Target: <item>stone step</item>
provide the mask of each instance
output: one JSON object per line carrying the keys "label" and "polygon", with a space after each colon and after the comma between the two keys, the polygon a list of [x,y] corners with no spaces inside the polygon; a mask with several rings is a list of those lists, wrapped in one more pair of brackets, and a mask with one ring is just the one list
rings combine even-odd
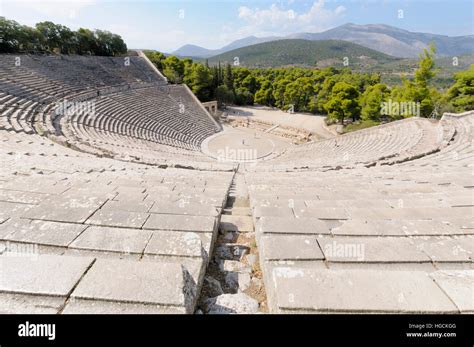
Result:
{"label": "stone step", "polygon": [[250,207],[250,205],[248,197],[237,196],[233,196],[229,195],[227,201],[227,207]]}
{"label": "stone step", "polygon": [[250,207],[233,207],[231,208],[227,208],[223,210],[223,214],[226,215],[245,216],[251,216],[251,211]]}
{"label": "stone step", "polygon": [[146,257],[143,261],[102,257],[93,258],[86,253],[77,256],[41,254],[32,253],[28,256],[17,256],[13,253],[7,252],[0,256],[0,267],[2,271],[0,278],[0,303],[2,307],[2,313],[168,313],[194,313],[197,295],[200,290],[204,273],[202,261],[197,258],[169,257],[161,259]]}
{"label": "stone step", "polygon": [[228,231],[245,233],[246,232],[252,232],[254,229],[252,218],[250,216],[234,215],[222,215],[219,227],[220,231]]}

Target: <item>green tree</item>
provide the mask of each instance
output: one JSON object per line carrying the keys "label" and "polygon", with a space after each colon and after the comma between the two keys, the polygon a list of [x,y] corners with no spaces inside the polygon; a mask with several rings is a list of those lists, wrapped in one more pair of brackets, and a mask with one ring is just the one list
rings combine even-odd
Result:
{"label": "green tree", "polygon": [[76,50],[77,54],[84,55],[89,55],[94,54],[97,50],[97,44],[95,36],[93,31],[83,28],[79,28],[75,35],[76,46]]}
{"label": "green tree", "polygon": [[273,91],[271,82],[268,80],[264,80],[260,82],[260,89],[255,93],[254,102],[262,105],[273,106],[275,101],[272,94]]}
{"label": "green tree", "polygon": [[379,83],[373,86],[369,86],[360,97],[361,115],[361,119],[365,121],[369,120],[376,121],[380,121],[382,114],[381,116],[382,103],[387,101],[390,94],[388,87],[384,84]]}
{"label": "green tree", "polygon": [[307,111],[309,108],[309,102],[311,98],[314,94],[314,91],[311,78],[307,77],[299,77],[293,82],[287,84],[284,94],[284,102],[286,106],[293,105],[296,112],[297,111]]}
{"label": "green tree", "polygon": [[448,91],[447,94],[448,101],[454,106],[456,111],[460,112],[472,110],[474,109],[474,64],[471,65],[469,70],[463,71],[458,73],[454,75],[455,82]]}
{"label": "green tree", "polygon": [[216,90],[216,100],[217,100],[220,107],[225,106],[234,102],[234,95],[233,91],[228,89],[226,85],[220,85]]}
{"label": "green tree", "polygon": [[234,89],[234,78],[232,68],[230,64],[227,64],[224,71],[223,80],[224,84],[227,88],[229,90],[233,91]]}
{"label": "green tree", "polygon": [[169,56],[162,61],[163,65],[163,73],[171,83],[180,83],[183,81],[184,73],[184,62],[175,56]]}
{"label": "green tree", "polygon": [[186,68],[186,74],[184,78],[184,82],[188,85],[196,96],[202,101],[207,101],[210,99],[211,93],[212,78],[211,74],[210,69],[201,64],[197,63],[193,63],[187,70]]}
{"label": "green tree", "polygon": [[403,88],[395,92],[399,102],[403,102],[420,103],[420,116],[429,117],[434,110],[436,104],[439,100],[437,99],[438,93],[436,93],[430,83],[436,74],[435,63],[434,57],[435,57],[436,50],[435,46],[431,43],[429,50],[425,48],[423,53],[419,55],[419,66],[415,73],[413,81],[402,78]]}
{"label": "green tree", "polygon": [[166,58],[164,54],[160,52],[154,51],[144,51],[144,52],[146,55],[155,66],[160,70],[164,69],[163,68],[163,65],[162,61]]}
{"label": "green tree", "polygon": [[359,93],[356,88],[356,87],[345,82],[337,82],[332,89],[331,97],[324,106],[330,118],[339,120],[343,125],[346,118],[352,117],[354,122],[357,118],[360,111],[360,107],[358,101]]}

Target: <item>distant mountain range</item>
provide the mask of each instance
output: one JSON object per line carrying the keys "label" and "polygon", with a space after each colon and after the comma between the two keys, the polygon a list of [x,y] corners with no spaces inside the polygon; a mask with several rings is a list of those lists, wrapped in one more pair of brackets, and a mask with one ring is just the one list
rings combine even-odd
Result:
{"label": "distant mountain range", "polygon": [[[240,65],[247,67],[254,67],[258,68],[288,66],[315,66],[323,68],[328,66],[339,67],[349,66],[354,69],[360,69],[366,67],[371,67],[381,64],[395,61],[399,59],[354,43],[338,40],[324,40],[314,41],[299,39],[285,39],[281,40],[266,42],[235,49],[206,59],[210,65],[214,65],[219,62],[233,64],[235,57],[238,57]],[[197,58],[202,60],[205,58]]]}
{"label": "distant mountain range", "polygon": [[199,58],[205,58],[214,56],[223,53],[236,49],[248,46],[271,41],[281,40],[283,37],[274,37],[276,36],[259,38],[254,36],[250,36],[245,38],[237,40],[225,46],[220,49],[213,50],[204,48],[199,46],[188,44],[181,47],[177,50],[171,53],[178,56],[194,57]]}
{"label": "distant mountain range", "polygon": [[395,27],[381,24],[358,25],[350,23],[319,33],[299,33],[290,35],[283,37],[264,37],[260,38],[252,36],[237,40],[217,50],[212,50],[194,45],[186,45],[171,53],[183,57],[208,58],[237,49],[263,43],[285,39],[301,39],[313,41],[326,40],[339,40],[351,42],[395,57],[406,58],[411,58],[416,57],[425,48],[427,48],[430,42],[434,42],[438,50],[438,56],[456,56],[468,54],[474,54],[474,35],[453,37],[442,35],[412,32]]}

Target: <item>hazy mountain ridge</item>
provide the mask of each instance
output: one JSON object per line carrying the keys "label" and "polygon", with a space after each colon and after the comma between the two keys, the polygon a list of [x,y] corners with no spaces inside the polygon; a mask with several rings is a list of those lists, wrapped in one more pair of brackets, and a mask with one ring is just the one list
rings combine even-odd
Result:
{"label": "hazy mountain ridge", "polygon": [[186,45],[173,52],[174,55],[207,58],[233,50],[257,44],[285,39],[302,39],[314,41],[325,40],[339,40],[351,42],[392,56],[406,58],[417,57],[419,53],[433,41],[436,45],[439,56],[457,56],[467,54],[474,54],[474,35],[453,37],[435,34],[413,32],[395,27],[382,24],[377,24],[359,25],[351,23],[346,24],[320,33],[302,33],[292,34],[285,37],[264,37],[260,38],[252,36],[237,40],[217,50],[211,50],[201,47],[193,45]]}
{"label": "hazy mountain ridge", "polygon": [[221,63],[233,63],[236,56],[241,66],[250,67],[308,66],[309,67],[313,66],[324,67],[329,66],[340,67],[344,67],[344,59],[347,59],[348,66],[353,67],[373,66],[375,64],[385,63],[397,60],[398,59],[383,53],[350,42],[334,40],[324,40],[314,41],[299,39],[282,39],[284,40],[272,41],[248,46],[232,50],[206,59],[210,65]]}

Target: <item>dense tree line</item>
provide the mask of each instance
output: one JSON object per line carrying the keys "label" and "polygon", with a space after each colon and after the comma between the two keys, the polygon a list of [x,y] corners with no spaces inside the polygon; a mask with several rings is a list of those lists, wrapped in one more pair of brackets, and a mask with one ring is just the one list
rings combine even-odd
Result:
{"label": "dense tree line", "polygon": [[220,105],[232,104],[241,105],[259,104],[297,112],[308,112],[328,115],[328,122],[344,122],[349,119],[353,122],[372,124],[418,115],[424,117],[436,117],[446,111],[462,111],[474,109],[474,66],[469,70],[454,75],[455,82],[448,91],[437,90],[433,85],[433,79],[437,72],[434,62],[436,50],[433,46],[420,55],[418,67],[411,79],[403,77],[401,85],[389,86],[381,82],[380,74],[355,73],[346,68],[342,69],[328,68],[323,69],[290,67],[252,69],[236,66],[218,64],[210,67],[207,63],[193,62],[190,58],[180,59],[174,56],[166,56],[158,52],[146,52],[149,57],[172,83],[186,83],[202,102],[216,98]]}
{"label": "dense tree line", "polygon": [[38,23],[33,27],[22,25],[15,21],[0,17],[0,53],[33,52],[42,52],[68,54],[113,56],[127,53],[127,47],[123,40],[119,35],[100,30],[92,30],[81,28],[76,31],[73,31],[65,26],[47,21]]}

